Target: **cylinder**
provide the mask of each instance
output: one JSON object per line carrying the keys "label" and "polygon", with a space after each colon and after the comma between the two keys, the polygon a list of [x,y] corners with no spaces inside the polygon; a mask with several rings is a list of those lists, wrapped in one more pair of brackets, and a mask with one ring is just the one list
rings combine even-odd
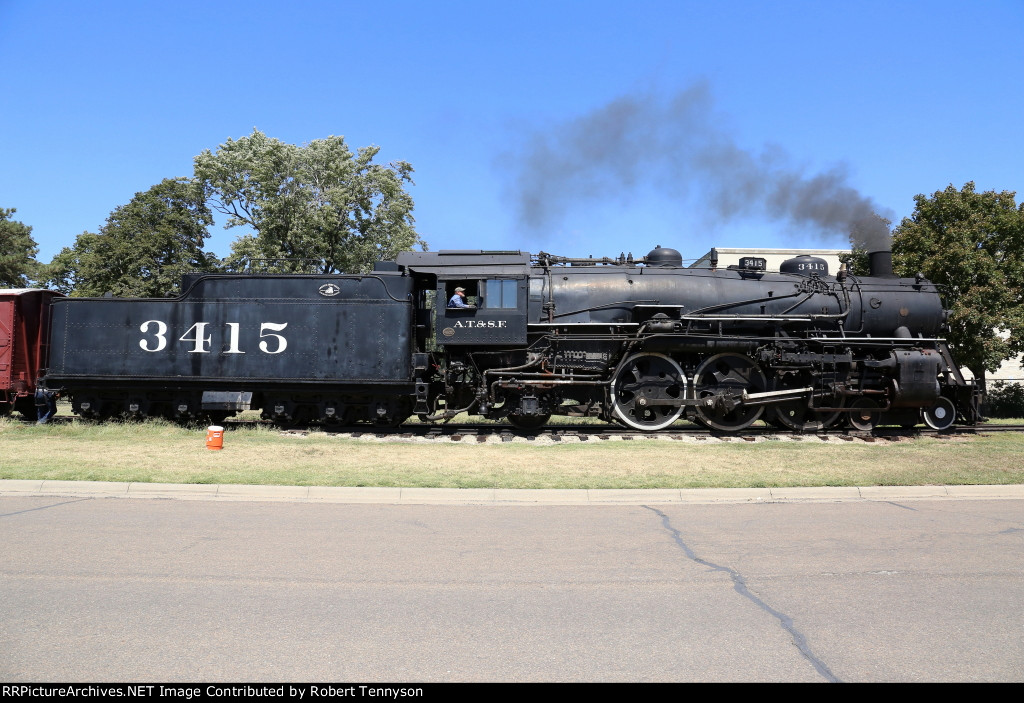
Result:
{"label": "cylinder", "polygon": [[208,429],[206,439],[206,448],[210,450],[223,450],[223,427],[217,426],[209,426]]}

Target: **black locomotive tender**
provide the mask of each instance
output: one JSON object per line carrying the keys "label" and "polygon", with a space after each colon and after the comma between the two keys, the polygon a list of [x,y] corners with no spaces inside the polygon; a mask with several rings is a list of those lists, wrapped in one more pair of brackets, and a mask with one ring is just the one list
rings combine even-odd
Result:
{"label": "black locomotive tender", "polygon": [[[540,428],[554,415],[593,416],[643,431],[663,430],[684,417],[718,431],[736,432],[761,419],[784,430],[815,431],[845,422],[862,431],[881,423],[911,426],[921,421],[936,429],[979,421],[979,391],[962,376],[940,334],[945,315],[936,286],[922,278],[895,278],[889,252],[873,252],[871,276],[830,275],[824,260],[806,255],[785,261],[779,273],[765,271],[765,259],[749,258],[729,268],[686,269],[677,250],[656,247],[646,258],[576,259],[514,251],[407,252],[363,275],[190,275],[183,281],[183,295],[173,299],[54,299],[47,385],[64,387],[72,395],[74,411],[87,418],[163,416],[179,420],[220,419],[250,407],[276,422],[371,423],[394,425],[415,414],[426,420],[446,420],[461,412],[506,421],[521,429]],[[464,288],[473,308],[446,307],[456,287]]]}

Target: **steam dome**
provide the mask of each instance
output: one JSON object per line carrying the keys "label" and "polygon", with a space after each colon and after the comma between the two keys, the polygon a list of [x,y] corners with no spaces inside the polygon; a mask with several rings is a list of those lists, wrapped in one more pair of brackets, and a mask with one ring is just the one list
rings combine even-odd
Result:
{"label": "steam dome", "polygon": [[682,257],[680,252],[671,248],[664,248],[657,244],[655,249],[648,253],[646,260],[648,266],[663,267],[682,267]]}

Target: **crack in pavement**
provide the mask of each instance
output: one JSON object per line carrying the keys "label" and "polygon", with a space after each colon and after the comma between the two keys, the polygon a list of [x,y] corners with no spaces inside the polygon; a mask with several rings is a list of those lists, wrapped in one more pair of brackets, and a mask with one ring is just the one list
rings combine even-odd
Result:
{"label": "crack in pavement", "polygon": [[84,498],[80,498],[42,506],[4,514],[0,514],[0,518],[13,516],[25,513],[57,507],[92,499],[91,497],[86,497]]}
{"label": "crack in pavement", "polygon": [[885,503],[893,506],[907,510],[916,512],[919,511],[915,508],[891,501],[884,501]]}
{"label": "crack in pavement", "polygon": [[649,506],[641,506],[660,516],[664,528],[672,535],[673,539],[689,559],[697,563],[729,575],[736,592],[776,619],[792,638],[794,643],[805,659],[829,682],[842,682],[830,670],[811,650],[804,635],[796,629],[791,617],[774,609],[750,591],[744,577],[732,568],[714,563],[701,558],[686,544],[679,530],[672,526],[670,519],[664,512]]}

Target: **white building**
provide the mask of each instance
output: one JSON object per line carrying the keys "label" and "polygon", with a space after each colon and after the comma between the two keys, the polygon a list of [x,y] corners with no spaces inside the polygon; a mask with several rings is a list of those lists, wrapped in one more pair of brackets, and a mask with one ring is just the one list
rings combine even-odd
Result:
{"label": "white building", "polygon": [[[738,265],[740,257],[758,257],[766,259],[767,271],[778,271],[781,264],[786,260],[804,255],[814,256],[825,260],[829,267],[829,274],[834,276],[840,267],[839,255],[849,254],[849,250],[839,249],[801,249],[737,248],[716,248],[719,268],[726,268],[731,265]],[[712,250],[690,264],[690,268],[711,268]]]}

